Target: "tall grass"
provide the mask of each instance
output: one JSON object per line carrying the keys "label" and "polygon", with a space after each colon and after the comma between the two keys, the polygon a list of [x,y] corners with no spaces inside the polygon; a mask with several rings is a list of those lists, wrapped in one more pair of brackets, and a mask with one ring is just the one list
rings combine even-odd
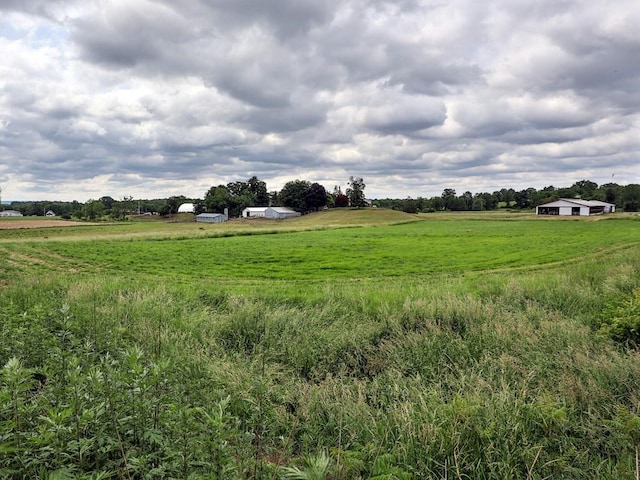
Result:
{"label": "tall grass", "polygon": [[250,284],[228,283],[205,277],[187,283],[165,280],[149,283],[146,276],[91,273],[78,278],[38,273],[2,287],[0,308],[0,478],[328,478],[337,479],[482,478],[634,478],[640,434],[640,364],[637,350],[625,349],[597,332],[598,320],[612,304],[628,297],[640,284],[640,256],[634,246],[602,256],[535,270],[450,273],[382,278],[368,276],[323,282],[257,280]]}

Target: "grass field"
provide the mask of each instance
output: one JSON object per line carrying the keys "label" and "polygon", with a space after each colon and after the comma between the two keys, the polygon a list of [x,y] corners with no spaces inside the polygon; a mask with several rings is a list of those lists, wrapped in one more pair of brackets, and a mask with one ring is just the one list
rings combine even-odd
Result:
{"label": "grass field", "polygon": [[640,430],[640,364],[637,351],[617,344],[598,330],[605,316],[627,306],[640,285],[640,222],[637,217],[618,215],[593,219],[544,219],[518,214],[410,215],[384,210],[365,209],[324,212],[281,222],[260,220],[210,224],[151,222],[0,230],[0,366],[0,478],[319,478],[336,479],[509,478],[636,478]]}

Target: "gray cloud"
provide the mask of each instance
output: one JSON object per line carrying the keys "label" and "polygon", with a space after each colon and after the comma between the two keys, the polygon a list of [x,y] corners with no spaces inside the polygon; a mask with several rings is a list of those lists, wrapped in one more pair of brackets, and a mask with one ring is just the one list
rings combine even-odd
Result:
{"label": "gray cloud", "polygon": [[180,4],[166,0],[142,0],[93,2],[0,0],[0,176],[5,198],[84,199],[104,195],[148,197],[203,192],[211,185],[258,175],[274,190],[293,177],[344,185],[349,175],[364,176],[369,196],[436,195],[445,187],[476,190],[569,184],[588,176],[598,183],[608,182],[614,169],[619,183],[638,182],[640,46],[640,5],[631,0],[621,0],[614,10],[605,0],[542,3],[530,0],[478,2],[471,0],[436,1],[292,0],[194,0]]}

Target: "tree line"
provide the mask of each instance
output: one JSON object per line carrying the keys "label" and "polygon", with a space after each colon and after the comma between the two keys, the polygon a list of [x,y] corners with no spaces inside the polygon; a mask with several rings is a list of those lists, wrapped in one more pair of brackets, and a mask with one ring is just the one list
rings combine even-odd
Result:
{"label": "tree line", "polygon": [[19,211],[26,216],[42,216],[52,210],[57,216],[70,219],[96,220],[106,218],[110,220],[124,220],[129,216],[154,214],[169,216],[177,213],[180,205],[192,202],[196,214],[204,212],[221,213],[227,209],[231,218],[240,216],[244,208],[254,206],[285,206],[302,213],[317,211],[324,208],[345,207],[363,207],[368,205],[364,195],[365,183],[361,177],[349,177],[348,186],[344,194],[340,186],[335,186],[331,194],[319,183],[299,179],[287,182],[280,191],[268,191],[265,182],[254,176],[246,181],[236,181],[211,187],[202,198],[194,198],[181,195],[163,199],[135,200],[131,197],[124,197],[121,201],[105,195],[97,200],[92,199],[83,204],[79,202],[41,201],[12,202],[9,208]]}
{"label": "tree line", "polygon": [[509,208],[521,210],[526,210],[534,208],[539,205],[563,198],[579,198],[589,200],[599,200],[614,204],[625,211],[640,211],[640,184],[632,184],[624,186],[613,183],[609,183],[601,185],[588,180],[581,180],[568,187],[557,188],[553,186],[548,186],[540,190],[529,188],[517,191],[512,188],[505,188],[490,193],[486,192],[473,194],[467,191],[458,196],[455,189],[445,188],[440,196],[428,198],[385,199],[375,200],[374,205],[381,207],[400,210],[410,213],[444,211],[474,211],[495,210],[501,208]]}
{"label": "tree line", "polygon": [[[129,215],[142,214],[174,215],[182,203],[194,203],[196,213],[209,212],[221,213],[227,208],[231,217],[240,216],[243,209],[250,206],[285,206],[302,213],[306,213],[326,208],[354,207],[358,208],[370,205],[364,194],[366,185],[361,177],[350,177],[345,192],[337,184],[330,192],[320,183],[297,179],[287,182],[280,191],[269,191],[265,182],[254,176],[246,181],[236,181],[211,187],[202,198],[192,198],[180,195],[166,198],[137,200],[127,196],[119,200],[106,196],[85,202],[39,201],[11,202],[9,208],[19,211],[26,216],[43,216],[50,210],[60,217],[93,220],[104,218],[115,220],[125,220]],[[390,198],[373,200],[371,206],[400,210],[410,213],[446,211],[479,211],[506,208],[525,210],[561,198],[595,199],[615,204],[624,211],[640,211],[640,184],[631,184],[624,186],[614,183],[598,184],[588,180],[581,180],[568,187],[549,186],[540,190],[529,188],[518,191],[512,188],[505,188],[492,192],[473,193],[466,191],[459,195],[454,188],[445,188],[440,196],[397,199]]]}

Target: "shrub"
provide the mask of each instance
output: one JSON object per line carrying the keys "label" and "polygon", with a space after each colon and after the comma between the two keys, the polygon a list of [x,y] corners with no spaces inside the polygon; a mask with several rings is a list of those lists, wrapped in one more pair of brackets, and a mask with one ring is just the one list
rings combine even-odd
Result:
{"label": "shrub", "polygon": [[640,346],[640,288],[635,288],[628,299],[623,300],[620,304],[610,307],[606,310],[601,321],[599,332],[628,347],[633,348]]}

